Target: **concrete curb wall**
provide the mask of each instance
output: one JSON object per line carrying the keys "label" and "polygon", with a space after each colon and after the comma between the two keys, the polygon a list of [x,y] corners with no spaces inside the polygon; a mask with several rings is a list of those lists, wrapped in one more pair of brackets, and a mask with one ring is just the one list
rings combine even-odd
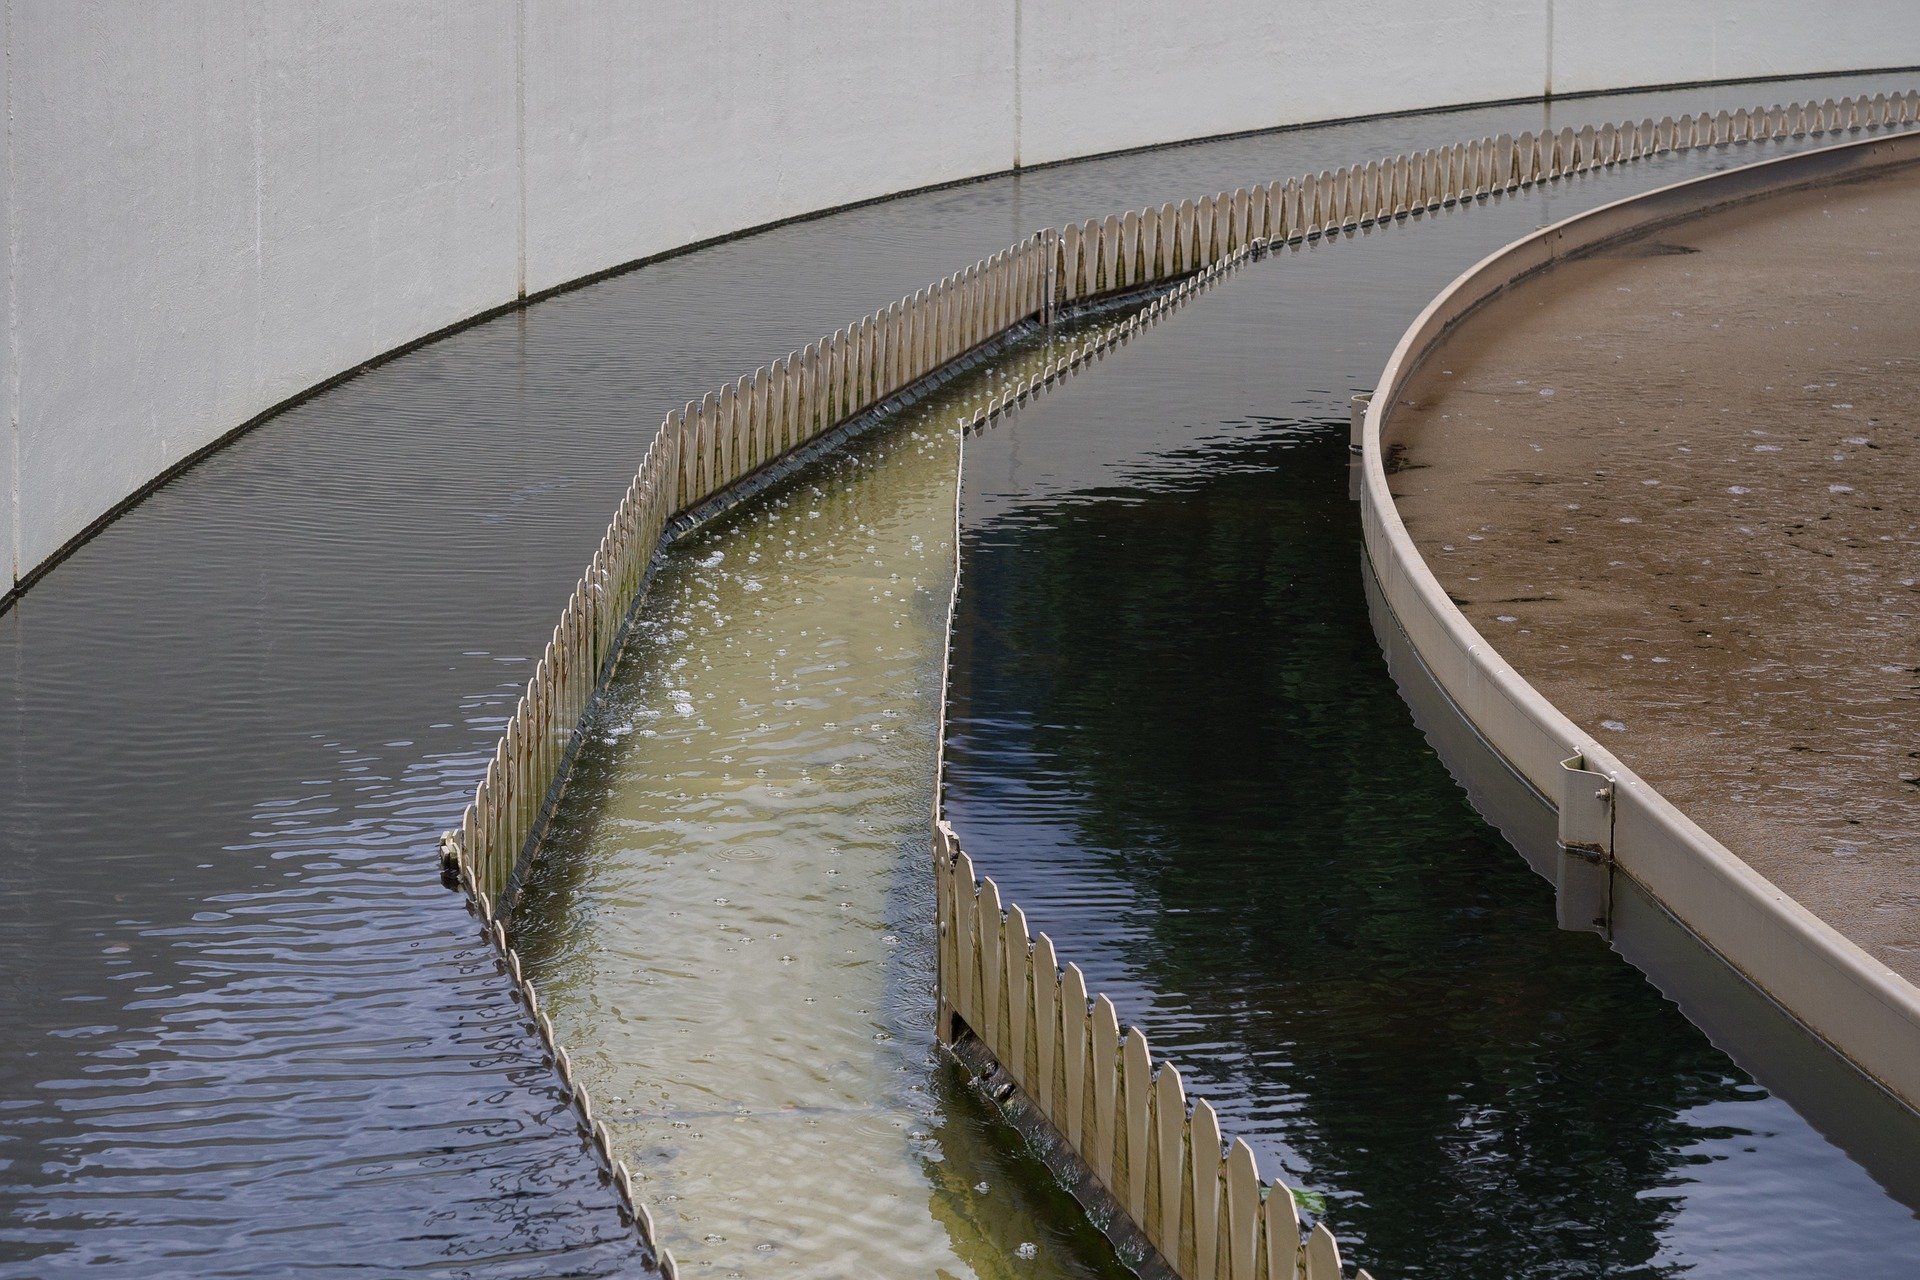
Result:
{"label": "concrete curb wall", "polygon": [[1595,0],[1573,21],[1545,0],[1447,0],[1423,8],[1361,0],[1328,24],[1236,0],[1190,18],[1136,1],[1002,0],[972,6],[843,0],[802,8],[755,0],[723,7],[615,5],[608,0],[334,0],[318,5],[113,6],[101,0],[16,0],[5,9],[7,329],[0,450],[0,592],[53,562],[148,486],[277,408],[392,352],[556,286],[752,227],[916,188],[1117,149],[1356,115],[1658,83],[1866,69],[1920,61],[1920,8],[1875,2],[1837,14],[1776,1],[1711,3],[1679,20],[1651,0]]}
{"label": "concrete curb wall", "polygon": [[1361,424],[1361,496],[1366,547],[1387,604],[1436,681],[1479,734],[1560,814],[1562,909],[1570,924],[1606,926],[1610,875],[1629,875],[1703,942],[1820,1039],[1911,1108],[1920,1111],[1920,991],[1766,880],[1666,800],[1523,680],[1451,602],[1410,538],[1394,506],[1381,447],[1382,427],[1407,379],[1450,330],[1488,299],[1556,262],[1614,240],[1735,203],[1920,161],[1920,134],[1895,134],[1772,160],[1669,186],[1570,218],[1506,247],[1463,274],[1430,304],[1396,347]]}

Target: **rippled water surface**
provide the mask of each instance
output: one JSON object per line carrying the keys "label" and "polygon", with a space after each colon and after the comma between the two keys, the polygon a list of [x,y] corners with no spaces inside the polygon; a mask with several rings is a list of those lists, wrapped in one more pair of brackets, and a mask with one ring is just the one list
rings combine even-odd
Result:
{"label": "rippled water surface", "polygon": [[1040,339],[950,386],[880,433],[675,547],[644,605],[634,646],[616,674],[520,915],[517,936],[571,1056],[636,1174],[636,1188],[680,1262],[713,1266],[734,1275],[1124,1275],[1071,1200],[1030,1169],[933,1055],[928,827],[941,670],[952,580],[961,419],[997,381],[1044,360],[1054,340]]}
{"label": "rippled water surface", "polygon": [[1253,1141],[1268,1169],[1324,1195],[1347,1252],[1379,1276],[1912,1276],[1920,1266],[1920,1223],[1856,1164],[1721,1053],[1596,936],[1556,931],[1551,890],[1475,814],[1412,722],[1383,668],[1363,595],[1359,517],[1347,494],[1347,394],[1372,385],[1395,338],[1436,291],[1472,261],[1550,218],[1729,162],[1727,151],[1621,169],[1264,259],[1109,357],[1099,368],[969,441],[946,786],[948,811],[976,862],[1220,1109],[1224,1131]]}
{"label": "rippled water surface", "polygon": [[[156,1276],[443,1272],[474,1275],[614,1274],[639,1261],[461,907],[435,880],[434,836],[458,814],[513,697],[657,423],[666,411],[1042,225],[1541,121],[1538,108],[1512,107],[1304,130],[1074,165],[937,192],[780,229],[646,268],[442,340],[287,412],[151,496],[0,616],[0,943],[8,965],[0,1033],[0,1273],[47,1277],[99,1265]],[[1860,80],[1694,92],[1688,101],[1736,103],[1879,87]],[[1595,119],[1675,109],[1673,96],[1557,105],[1560,118]],[[941,1133],[949,1159],[971,1129]]]}

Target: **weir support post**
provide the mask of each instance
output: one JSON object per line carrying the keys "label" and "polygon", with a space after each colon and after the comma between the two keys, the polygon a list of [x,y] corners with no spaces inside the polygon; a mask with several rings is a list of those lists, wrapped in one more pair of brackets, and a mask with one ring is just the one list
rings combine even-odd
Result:
{"label": "weir support post", "polygon": [[1362,496],[1364,474],[1362,456],[1366,414],[1373,398],[1373,392],[1355,393],[1350,398],[1350,427],[1349,450],[1352,455],[1348,470],[1348,498],[1358,502]]}
{"label": "weir support post", "polygon": [[955,1017],[951,968],[961,940],[955,934],[956,923],[952,906],[953,857],[957,849],[957,839],[949,822],[936,818],[933,827],[932,851],[935,863],[934,871],[936,894],[936,975],[937,1039],[940,1044],[952,1045],[955,1033]]}
{"label": "weir support post", "polygon": [[1040,233],[1044,260],[1044,285],[1041,312],[1042,324],[1048,328],[1054,326],[1058,293],[1059,233],[1057,229],[1049,228]]}

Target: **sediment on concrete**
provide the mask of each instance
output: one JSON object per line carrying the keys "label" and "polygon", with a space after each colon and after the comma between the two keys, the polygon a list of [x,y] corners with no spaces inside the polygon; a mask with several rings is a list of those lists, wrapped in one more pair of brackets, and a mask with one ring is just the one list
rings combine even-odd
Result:
{"label": "sediment on concrete", "polygon": [[1910,233],[1920,222],[1920,170],[1907,167],[1857,182],[1773,196],[1616,244],[1559,266],[1496,300],[1438,346],[1392,408],[1387,444],[1397,505],[1417,546],[1462,611],[1545,696],[1762,875],[1911,982],[1920,981],[1920,446],[1910,400],[1920,382],[1920,255]]}
{"label": "sediment on concrete", "polygon": [[[1469,724],[1559,815],[1561,856],[1557,874],[1565,923],[1607,929],[1611,880],[1626,876],[1800,1023],[1909,1108],[1920,1108],[1920,990],[1770,880],[1629,765],[1610,730],[1593,731],[1571,718],[1511,664],[1501,633],[1478,630],[1410,536],[1395,499],[1406,475],[1395,419],[1442,342],[1469,316],[1522,281],[1562,262],[1650,234],[1684,240],[1682,224],[1707,211],[1802,188],[1824,188],[1920,162],[1920,140],[1909,136],[1854,143],[1732,170],[1616,203],[1549,227],[1481,262],[1436,299],[1401,339],[1363,421],[1361,495],[1368,553],[1387,604],[1431,675]],[[1445,379],[1449,361],[1443,357],[1426,374]]]}

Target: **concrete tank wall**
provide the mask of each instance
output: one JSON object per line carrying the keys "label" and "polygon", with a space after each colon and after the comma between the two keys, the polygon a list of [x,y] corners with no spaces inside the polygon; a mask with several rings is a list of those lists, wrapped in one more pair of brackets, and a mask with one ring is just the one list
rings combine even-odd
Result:
{"label": "concrete tank wall", "polygon": [[[1322,10],[1244,0],[1187,8],[1149,0],[1019,0],[1021,39],[1020,162],[1033,164],[1168,141],[1303,122],[1541,95],[1546,61],[1545,0],[1434,0],[1430,4],[1367,0]],[[1247,175],[1248,183],[1277,175]],[[1621,85],[1643,82],[1627,75]]]}
{"label": "concrete tank wall", "polygon": [[1013,115],[1012,7],[1004,2],[932,5],[904,0],[829,0],[805,6],[782,0],[735,0],[727,4],[628,5],[605,0],[545,0],[528,6],[526,40],[527,289],[534,293],[606,268],[729,232],[889,193],[1010,168]]}
{"label": "concrete tank wall", "polygon": [[1822,5],[1796,0],[1632,0],[1550,1],[1552,29],[1551,87],[1554,94],[1602,91],[1631,83],[1654,84],[1809,75],[1920,64],[1920,5],[1901,0]]}
{"label": "concrete tank wall", "polygon": [[7,37],[10,388],[14,509],[5,551],[17,579],[154,476],[264,410],[362,361],[515,296],[519,210],[516,155],[515,0],[363,0],[359,3],[146,5],[33,0],[11,6]]}
{"label": "concrete tank wall", "polygon": [[1920,6],[1881,0],[1833,13],[1779,0],[1710,0],[1677,17],[1659,0],[1597,0],[1570,14],[1550,0],[1356,0],[1336,14],[1309,15],[1250,0],[1173,8],[1140,0],[986,0],[970,5],[881,0],[633,6],[606,0],[375,0],[128,5],[99,0],[18,0],[7,8],[4,164],[8,339],[0,395],[8,432],[0,457],[0,586],[21,580],[149,481],[279,403],[383,353],[517,299],[638,258],[790,216],[940,182],[1115,149],[1321,119],[1515,97],[1632,85],[1920,63]]}

